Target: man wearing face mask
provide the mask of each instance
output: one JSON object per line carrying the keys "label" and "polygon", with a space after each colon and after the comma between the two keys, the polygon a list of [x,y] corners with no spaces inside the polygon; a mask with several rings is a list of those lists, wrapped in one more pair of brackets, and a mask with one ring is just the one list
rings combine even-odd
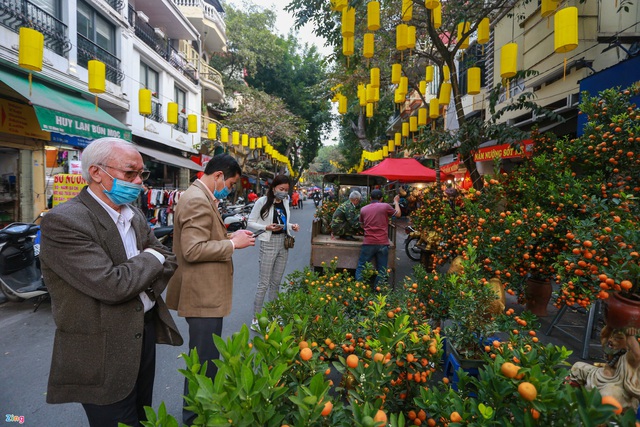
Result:
{"label": "man wearing face mask", "polygon": [[[185,191],[177,204],[174,216],[174,235],[173,248],[179,267],[168,285],[167,303],[170,308],[178,311],[178,316],[185,317],[189,327],[189,349],[196,348],[201,362],[208,361],[207,375],[213,379],[218,369],[213,361],[220,356],[212,340],[212,334],[221,335],[224,317],[230,313],[232,306],[233,274],[232,256],[234,251],[256,244],[252,232],[247,230],[239,230],[228,236],[223,220],[217,208],[218,202],[230,195],[230,189],[240,178],[242,171],[236,160],[228,154],[221,154],[212,158],[205,167],[204,174]],[[183,410],[183,422],[191,426],[196,416],[191,411]],[[188,396],[188,383],[185,378],[184,394]]]}
{"label": "man wearing face mask", "polygon": [[84,151],[82,157],[82,173],[88,184],[75,198],[54,208],[43,217],[40,259],[44,278],[52,299],[52,312],[56,328],[46,400],[50,403],[80,402],[85,410],[90,426],[117,426],[119,422],[134,426],[145,420],[143,406],[151,406],[155,371],[155,343],[181,345],[183,341],[161,295],[176,267],[175,256],[157,241],[142,212],[131,205],[140,195],[143,179],[148,178],[141,156],[131,143],[115,138],[104,138],[93,141]]}

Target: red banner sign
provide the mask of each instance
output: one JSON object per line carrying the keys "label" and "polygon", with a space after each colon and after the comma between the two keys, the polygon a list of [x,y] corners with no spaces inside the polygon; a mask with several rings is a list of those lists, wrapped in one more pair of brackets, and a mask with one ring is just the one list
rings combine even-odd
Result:
{"label": "red banner sign", "polygon": [[474,155],[474,162],[490,161],[499,158],[518,158],[531,155],[533,147],[533,140],[523,140],[521,143],[512,145],[513,144],[505,144],[480,148]]}

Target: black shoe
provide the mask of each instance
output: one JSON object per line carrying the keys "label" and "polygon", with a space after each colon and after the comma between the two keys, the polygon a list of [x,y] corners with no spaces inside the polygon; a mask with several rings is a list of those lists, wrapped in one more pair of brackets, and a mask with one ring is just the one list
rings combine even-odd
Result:
{"label": "black shoe", "polygon": [[357,241],[357,239],[355,237],[351,236],[343,236],[342,238],[343,240],[352,241]]}

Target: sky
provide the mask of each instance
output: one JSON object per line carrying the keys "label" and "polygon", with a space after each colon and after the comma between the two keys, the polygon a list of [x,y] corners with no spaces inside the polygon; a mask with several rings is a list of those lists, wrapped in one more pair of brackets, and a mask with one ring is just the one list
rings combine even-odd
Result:
{"label": "sky", "polygon": [[[255,0],[252,2],[266,8],[270,8],[276,10],[276,31],[285,37],[292,27],[294,20],[292,16],[283,8],[288,5],[289,0]],[[323,44],[325,40],[312,34],[312,26],[306,25],[297,31],[298,38],[302,44],[307,43],[315,45],[321,54],[328,55],[331,53],[331,49]],[[332,131],[328,134],[324,136],[323,141],[324,145],[335,145],[337,142],[338,133],[336,124],[334,123]],[[243,10],[248,0],[226,0],[235,7]],[[337,117],[337,104],[333,104],[334,113]]]}

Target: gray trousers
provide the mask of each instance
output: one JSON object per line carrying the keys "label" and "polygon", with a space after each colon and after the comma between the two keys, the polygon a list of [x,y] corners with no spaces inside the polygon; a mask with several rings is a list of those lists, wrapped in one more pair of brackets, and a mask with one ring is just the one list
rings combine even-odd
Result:
{"label": "gray trousers", "polygon": [[284,240],[286,233],[280,234],[272,234],[269,241],[260,241],[259,268],[259,279],[254,302],[254,312],[256,315],[261,312],[265,301],[265,296],[267,301],[271,301],[277,298],[279,292],[279,288],[285,269],[288,256],[288,250],[284,248]]}

